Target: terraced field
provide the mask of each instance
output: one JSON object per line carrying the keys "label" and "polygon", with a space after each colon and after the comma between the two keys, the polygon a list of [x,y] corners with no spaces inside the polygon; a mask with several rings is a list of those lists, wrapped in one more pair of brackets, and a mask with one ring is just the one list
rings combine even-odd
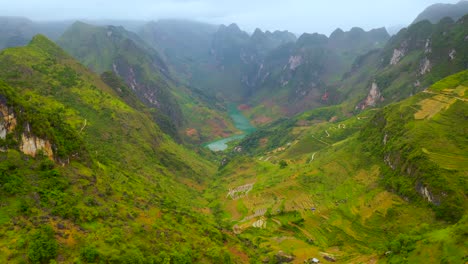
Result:
{"label": "terraced field", "polygon": [[[466,252],[458,240],[461,236],[447,237],[447,224],[438,220],[429,203],[422,198],[408,198],[382,184],[383,177],[391,167],[384,162],[384,154],[373,153],[369,150],[377,144],[394,144],[395,136],[388,131],[378,135],[372,132],[376,139],[361,136],[369,124],[375,124],[381,111],[370,110],[338,123],[323,122],[304,126],[291,130],[295,137],[288,143],[278,147],[274,150],[251,157],[239,155],[219,171],[219,180],[213,186],[212,197],[217,197],[224,214],[222,221],[243,239],[261,249],[258,254],[272,259],[280,250],[295,257],[293,263],[302,263],[312,257],[326,263],[326,257],[334,259],[341,263],[384,263],[410,258],[415,264],[433,257],[455,259]],[[411,141],[426,137],[432,140],[419,148],[419,152],[427,155],[427,159],[450,172],[442,173],[441,178],[452,176],[449,184],[455,184],[456,180],[466,174],[467,154],[465,142],[452,141],[457,139],[464,140],[459,134],[467,131],[466,124],[459,123],[460,127],[450,125],[454,117],[468,108],[464,99],[466,89],[457,85],[456,89],[431,90],[392,107],[400,110],[388,110],[393,115],[409,115],[402,138],[412,145]],[[230,186],[243,186],[250,182],[256,182],[248,194],[235,200],[224,197]],[[392,243],[411,243],[415,247],[408,251],[397,251]],[[437,126],[451,126],[453,134],[441,133],[427,137],[427,131],[451,131]],[[425,240],[430,244],[433,253],[421,248]],[[362,143],[363,139],[372,142],[370,147]],[[386,126],[391,126],[393,121],[390,116]],[[442,154],[438,145],[446,145]],[[462,219],[458,228],[466,227]],[[446,256],[452,250],[454,257]]]}

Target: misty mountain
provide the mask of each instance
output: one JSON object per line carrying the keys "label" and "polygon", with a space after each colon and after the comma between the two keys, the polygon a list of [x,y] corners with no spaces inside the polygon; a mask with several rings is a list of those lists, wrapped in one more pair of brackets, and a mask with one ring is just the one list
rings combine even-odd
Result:
{"label": "misty mountain", "polygon": [[26,18],[20,17],[0,17],[0,49],[10,47],[23,46],[29,43],[33,36],[40,33],[45,35],[51,39],[56,40],[66,29],[73,21],[47,22],[35,22]]}
{"label": "misty mountain", "polygon": [[428,20],[432,23],[438,23],[442,18],[449,17],[456,21],[463,16],[468,13],[468,1],[461,1],[455,4],[435,4],[428,7],[420,14],[417,17],[413,22],[413,24],[424,20]]}
{"label": "misty mountain", "polygon": [[[368,30],[345,26],[349,31],[338,28],[328,35],[317,33],[294,34],[287,31],[270,31],[257,28],[251,33],[234,23],[215,25],[187,20],[132,21],[124,18],[159,8],[169,8],[153,1],[126,4],[128,14],[121,19],[111,15],[126,5],[115,0],[100,16],[114,19],[67,22],[37,22],[22,18],[0,17],[0,263],[167,263],[458,263],[465,263],[468,255],[466,241],[468,226],[467,178],[468,150],[468,14],[461,15],[463,3],[430,7],[418,17],[418,21],[390,36],[385,27]],[[281,4],[281,13],[271,12],[275,2],[261,1],[245,5],[234,1],[221,3],[226,12],[208,8],[209,16],[216,21],[231,12],[241,17],[248,8],[250,15],[270,12],[288,27],[288,21],[296,19],[308,27],[300,12],[312,18],[324,3]],[[370,17],[387,15],[404,17],[390,10],[408,11],[414,3],[393,1],[375,4],[389,14],[372,6]],[[220,2],[168,0],[167,5],[195,13]],[[363,2],[343,3],[341,15],[359,16]],[[322,28],[340,25],[338,17],[328,16],[319,22]],[[296,8],[295,18],[287,17],[289,8]],[[89,9],[89,17],[95,17],[100,8]],[[67,13],[68,2],[55,9]],[[259,16],[254,18],[261,26],[266,17]],[[76,7],[90,7],[82,2]]]}
{"label": "misty mountain", "polygon": [[176,136],[173,126],[182,126],[183,120],[180,108],[171,91],[170,84],[168,78],[168,68],[156,51],[150,48],[134,33],[128,31],[121,27],[110,26],[104,27],[94,26],[80,22],[76,22],[61,36],[57,43],[73,56],[94,71],[100,74],[107,71],[112,71],[118,76],[122,78],[125,82],[147,106],[159,109],[166,117],[161,116],[159,124],[166,132],[173,131],[169,134]]}
{"label": "misty mountain", "polygon": [[[57,43],[72,55],[97,73],[111,72],[123,79],[126,84],[137,97],[148,107],[157,109],[154,114],[154,118],[163,131],[180,141],[181,136],[191,143],[195,143],[216,137],[220,134],[231,133],[235,130],[220,111],[224,108],[219,106],[217,101],[199,90],[182,85],[178,76],[174,76],[164,57],[155,49],[151,47],[136,34],[127,30],[120,26],[94,26],[80,22],[76,22],[61,36]],[[193,135],[194,130],[198,132]]]}

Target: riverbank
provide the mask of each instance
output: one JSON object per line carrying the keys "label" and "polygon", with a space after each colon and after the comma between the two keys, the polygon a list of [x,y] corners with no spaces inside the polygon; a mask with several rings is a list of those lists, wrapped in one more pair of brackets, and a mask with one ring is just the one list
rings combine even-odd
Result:
{"label": "riverbank", "polygon": [[233,104],[228,106],[228,113],[230,117],[233,121],[235,127],[241,131],[242,131],[242,134],[239,134],[211,142],[205,144],[206,147],[213,151],[222,151],[228,148],[228,143],[235,140],[239,140],[243,138],[247,135],[255,131],[257,129],[251,125],[250,120],[247,119],[238,108],[236,105]]}

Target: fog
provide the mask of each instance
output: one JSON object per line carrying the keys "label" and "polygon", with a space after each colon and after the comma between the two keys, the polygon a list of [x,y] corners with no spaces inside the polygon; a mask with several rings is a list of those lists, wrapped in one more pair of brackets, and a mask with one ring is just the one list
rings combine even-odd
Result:
{"label": "fog", "polygon": [[288,30],[296,33],[309,32],[318,32],[327,34],[339,27],[346,30],[354,26],[358,26],[367,29],[385,26],[407,25],[412,22],[415,17],[429,5],[440,2],[447,3],[455,3],[460,0],[337,0],[333,1],[323,0],[130,0],[18,0],[12,1],[0,0],[0,16],[21,16],[36,20],[101,19],[154,20],[169,18],[187,19],[219,24],[237,23],[243,30],[252,31],[258,27],[264,30]]}

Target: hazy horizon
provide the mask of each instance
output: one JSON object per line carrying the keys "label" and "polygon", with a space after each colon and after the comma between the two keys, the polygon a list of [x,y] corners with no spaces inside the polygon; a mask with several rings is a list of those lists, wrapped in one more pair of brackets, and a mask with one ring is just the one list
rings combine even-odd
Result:
{"label": "hazy horizon", "polygon": [[414,0],[410,1],[398,0],[384,0],[376,2],[369,0],[360,0],[350,1],[338,0],[326,3],[307,0],[292,0],[287,2],[274,0],[263,0],[251,1],[239,0],[235,1],[219,0],[135,0],[130,2],[122,0],[87,0],[63,2],[59,0],[20,0],[4,4],[0,10],[0,16],[10,16],[25,17],[35,21],[88,20],[125,20],[148,21],[164,19],[183,19],[215,24],[226,24],[236,23],[244,30],[252,32],[257,28],[264,30],[286,30],[299,34],[306,32],[312,33],[316,32],[328,35],[337,28],[348,30],[353,27],[360,27],[366,30],[383,27],[389,28],[409,25],[425,8],[436,3],[456,3],[460,0],[447,0],[443,1],[431,0]]}

